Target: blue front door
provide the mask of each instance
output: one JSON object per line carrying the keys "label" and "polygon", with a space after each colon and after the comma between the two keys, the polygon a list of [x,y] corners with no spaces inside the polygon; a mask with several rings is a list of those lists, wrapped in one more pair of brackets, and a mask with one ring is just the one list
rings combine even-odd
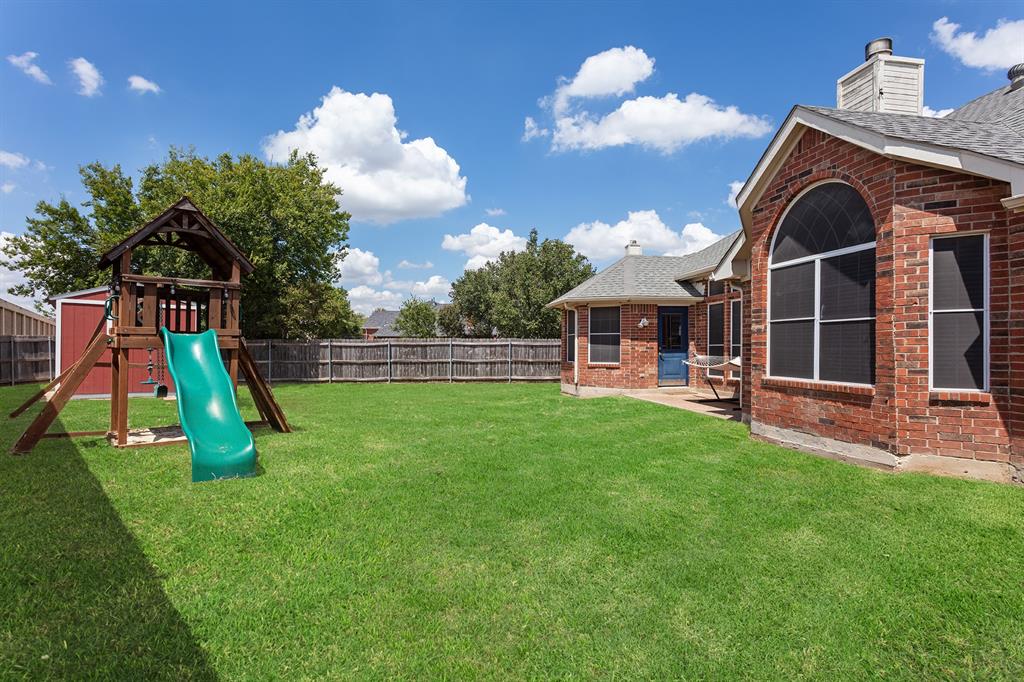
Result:
{"label": "blue front door", "polygon": [[684,364],[683,360],[687,359],[688,320],[688,312],[686,307],[659,307],[658,320],[658,379],[659,385],[688,385],[688,365]]}

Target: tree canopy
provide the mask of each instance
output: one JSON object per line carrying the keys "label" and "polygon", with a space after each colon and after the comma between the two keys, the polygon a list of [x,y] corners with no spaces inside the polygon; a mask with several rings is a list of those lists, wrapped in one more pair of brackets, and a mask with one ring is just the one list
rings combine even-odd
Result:
{"label": "tree canopy", "polygon": [[558,311],[546,308],[546,304],[594,275],[594,269],[584,256],[576,253],[572,246],[560,240],[550,239],[539,242],[536,230],[532,230],[525,250],[502,253],[497,260],[477,269],[466,272],[452,284],[452,311],[468,329],[468,336],[489,337],[496,333],[501,336],[525,338],[557,338],[560,334],[560,316]]}
{"label": "tree canopy", "polygon": [[436,336],[438,318],[435,303],[411,298],[404,302],[395,321],[394,326],[403,336],[421,338],[430,338]]}
{"label": "tree canopy", "polygon": [[[137,184],[116,165],[108,167],[96,162],[79,168],[87,198],[80,209],[63,198],[58,203],[38,202],[35,216],[28,218],[25,234],[11,238],[3,248],[4,266],[25,272],[26,283],[11,288],[11,293],[24,296],[46,297],[109,283],[110,272],[97,269],[99,256],[186,194],[247,255],[256,268],[246,279],[241,302],[241,328],[248,337],[292,338],[356,335],[361,319],[351,311],[346,295],[331,284],[339,278],[339,253],[347,241],[349,216],[338,204],[340,189],[324,180],[324,174],[313,155],[292,154],[284,165],[268,164],[251,155],[203,157],[190,150],[171,149],[166,158],[141,170]],[[198,278],[209,277],[209,268],[194,255],[177,248],[140,248],[133,255],[133,269],[146,274]]]}

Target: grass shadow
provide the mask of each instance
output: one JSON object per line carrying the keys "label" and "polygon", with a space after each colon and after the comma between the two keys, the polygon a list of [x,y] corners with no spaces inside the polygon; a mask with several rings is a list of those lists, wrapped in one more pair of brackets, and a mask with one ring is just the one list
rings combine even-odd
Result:
{"label": "grass shadow", "polygon": [[[159,575],[104,493],[102,486],[89,469],[74,441],[66,439],[46,439],[29,455],[14,457],[6,450],[37,411],[37,407],[13,422],[5,419],[0,429],[3,446],[0,462],[0,610],[0,678],[127,679],[216,679],[216,674],[185,621],[165,594]],[[59,423],[51,431],[64,430]]]}

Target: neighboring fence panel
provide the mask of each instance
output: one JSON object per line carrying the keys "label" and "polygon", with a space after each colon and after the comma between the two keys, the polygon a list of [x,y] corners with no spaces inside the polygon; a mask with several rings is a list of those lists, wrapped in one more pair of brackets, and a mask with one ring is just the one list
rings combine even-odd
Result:
{"label": "neighboring fence panel", "polygon": [[46,336],[0,336],[0,385],[12,385],[18,383],[39,382],[48,381],[53,377],[54,365],[54,338]]}
{"label": "neighboring fence panel", "polygon": [[413,381],[550,381],[560,378],[560,341],[556,339],[402,339],[369,341],[345,339],[299,341],[255,340],[246,342],[252,356],[266,378],[275,382],[368,382]]}

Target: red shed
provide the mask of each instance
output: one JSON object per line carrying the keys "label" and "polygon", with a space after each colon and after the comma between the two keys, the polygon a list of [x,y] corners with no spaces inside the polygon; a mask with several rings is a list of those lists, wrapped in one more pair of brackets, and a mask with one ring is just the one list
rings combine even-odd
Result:
{"label": "red shed", "polygon": [[[109,294],[106,286],[67,293],[49,298],[56,311],[56,374],[60,374],[74,364],[85,350],[93,332],[103,317],[105,302]],[[109,397],[111,389],[110,354],[108,349],[76,390],[75,397]],[[149,358],[149,352],[145,349],[132,349],[129,353],[129,362],[133,365],[129,370],[130,393],[134,395],[148,395],[153,393],[153,386],[141,383],[149,376],[145,366]],[[154,363],[153,378],[159,379],[159,367],[164,364],[163,350],[160,346],[153,348],[152,359]],[[162,378],[170,393],[174,393],[174,384],[165,368]]]}

